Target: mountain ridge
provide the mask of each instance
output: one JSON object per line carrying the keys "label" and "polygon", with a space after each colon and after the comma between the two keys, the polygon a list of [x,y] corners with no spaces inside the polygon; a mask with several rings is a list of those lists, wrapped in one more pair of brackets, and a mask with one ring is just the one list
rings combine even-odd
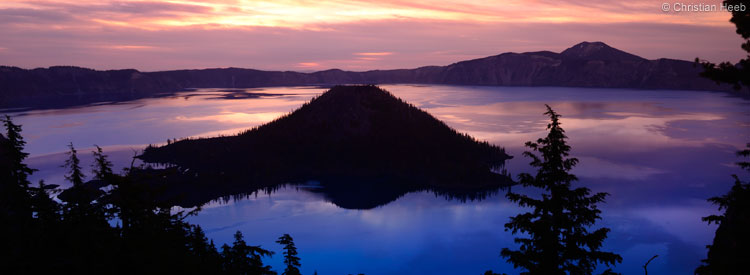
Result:
{"label": "mountain ridge", "polygon": [[410,69],[351,71],[332,69],[307,73],[291,71],[268,71],[239,68],[217,68],[143,72],[133,69],[109,70],[101,71],[71,66],[53,66],[48,68],[24,69],[0,65],[0,108],[38,108],[84,104],[105,101],[123,101],[181,91],[192,88],[253,88],[257,87],[355,84],[428,84],[507,86],[550,86],[573,87],[726,91],[732,89],[726,85],[721,86],[698,75],[703,69],[689,61],[662,58],[650,60],[613,48],[602,42],[581,42],[559,53],[544,51],[517,53],[511,52],[480,58],[456,62],[445,66],[426,66]]}

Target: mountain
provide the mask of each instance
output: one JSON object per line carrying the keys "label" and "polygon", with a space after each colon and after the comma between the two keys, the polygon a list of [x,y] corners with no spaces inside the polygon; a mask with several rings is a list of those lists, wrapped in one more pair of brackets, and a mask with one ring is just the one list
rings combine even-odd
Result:
{"label": "mountain", "polygon": [[689,61],[666,59],[648,60],[611,47],[601,42],[584,42],[558,53],[548,51],[504,54],[460,62],[445,66],[429,66],[412,69],[380,70],[354,72],[335,69],[309,73],[285,71],[265,71],[236,68],[142,72],[133,69],[101,71],[75,67],[55,67],[27,70],[14,67],[0,67],[0,108],[24,107],[31,108],[57,107],[105,101],[122,101],[180,91],[192,88],[243,88],[277,86],[354,84],[386,84],[397,83],[510,86],[551,86],[650,89],[701,90],[729,90],[728,85],[721,86],[699,76],[702,68]]}
{"label": "mountain", "polygon": [[[198,202],[233,193],[226,190],[255,190],[259,188],[272,188],[285,183],[320,182],[325,194],[335,203],[348,208],[370,208],[395,199],[409,191],[430,190],[447,194],[472,194],[480,191],[496,189],[511,182],[506,176],[490,172],[501,168],[510,156],[501,148],[457,132],[432,116],[377,87],[368,86],[336,86],[288,115],[235,136],[182,140],[160,147],[148,147],[140,157],[144,162],[176,167],[190,175],[198,175],[209,182],[192,184],[197,191],[186,192]],[[353,196],[357,193],[363,193],[361,197]]]}
{"label": "mountain", "polygon": [[572,59],[585,59],[592,60],[615,61],[630,61],[632,62],[647,61],[647,60],[638,56],[613,48],[602,42],[582,42],[560,53],[561,56]]}

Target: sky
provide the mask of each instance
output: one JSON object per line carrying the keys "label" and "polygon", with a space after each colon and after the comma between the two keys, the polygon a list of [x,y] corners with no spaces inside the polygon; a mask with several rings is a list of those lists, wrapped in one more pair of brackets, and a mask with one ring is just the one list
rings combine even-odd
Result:
{"label": "sky", "polygon": [[[736,61],[746,56],[740,48],[742,41],[729,21],[730,15],[727,11],[690,11],[678,1],[544,0],[509,1],[449,0],[387,0],[373,1],[347,0],[282,0],[278,1],[218,0],[141,1],[137,0],[1,0],[0,5],[0,65],[28,68],[69,65],[100,69],[134,68],[143,71],[201,68],[236,67],[272,70],[313,71],[335,68],[358,71],[441,65],[508,52],[548,51],[559,52],[583,41],[602,41],[614,47],[649,59],[666,58],[692,60],[697,57],[711,61]],[[720,6],[720,0],[707,0],[699,3]]]}

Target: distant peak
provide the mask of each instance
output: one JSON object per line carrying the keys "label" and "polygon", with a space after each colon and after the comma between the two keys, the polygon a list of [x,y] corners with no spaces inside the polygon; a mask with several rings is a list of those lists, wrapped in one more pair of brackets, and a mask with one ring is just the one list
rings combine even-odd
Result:
{"label": "distant peak", "polygon": [[316,71],[320,73],[331,72],[346,72],[342,70],[337,68],[333,68],[331,69],[324,70],[320,71]]}
{"label": "distant peak", "polygon": [[610,46],[603,42],[597,41],[591,42],[585,41],[583,42],[582,42],[573,46],[572,48],[579,47],[579,48],[586,47],[606,47],[611,48]]}
{"label": "distant peak", "polygon": [[592,42],[584,41],[573,46],[567,49],[560,54],[562,54],[571,56],[584,57],[593,53],[605,50],[615,50],[619,51],[602,42]]}
{"label": "distant peak", "polygon": [[646,60],[635,55],[614,48],[602,42],[590,42],[584,41],[569,48],[560,53],[561,55],[572,58],[607,60],[614,60],[623,61],[627,60],[634,61]]}

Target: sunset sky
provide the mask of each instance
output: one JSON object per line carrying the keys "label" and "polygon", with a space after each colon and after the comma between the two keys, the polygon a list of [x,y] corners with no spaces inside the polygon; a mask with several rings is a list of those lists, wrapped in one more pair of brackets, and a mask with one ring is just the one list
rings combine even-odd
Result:
{"label": "sunset sky", "polygon": [[[438,1],[422,0],[384,0],[371,2],[352,0],[297,0],[275,1],[227,0],[210,1],[192,0],[176,1],[2,0],[0,4],[0,64],[28,68],[71,65],[101,69],[134,68],[145,71],[192,68],[237,67],[276,70],[310,71],[337,68],[349,70],[411,68],[428,65],[445,65],[459,61],[510,52],[549,50],[558,52],[582,41],[601,41],[619,49],[651,59],[663,57],[691,60],[697,57],[713,61],[736,60],[742,58],[741,39],[734,31],[728,12],[663,12],[662,3],[673,5],[675,1],[647,1],[573,0],[485,1],[461,0]],[[718,5],[721,1],[702,1]]]}

